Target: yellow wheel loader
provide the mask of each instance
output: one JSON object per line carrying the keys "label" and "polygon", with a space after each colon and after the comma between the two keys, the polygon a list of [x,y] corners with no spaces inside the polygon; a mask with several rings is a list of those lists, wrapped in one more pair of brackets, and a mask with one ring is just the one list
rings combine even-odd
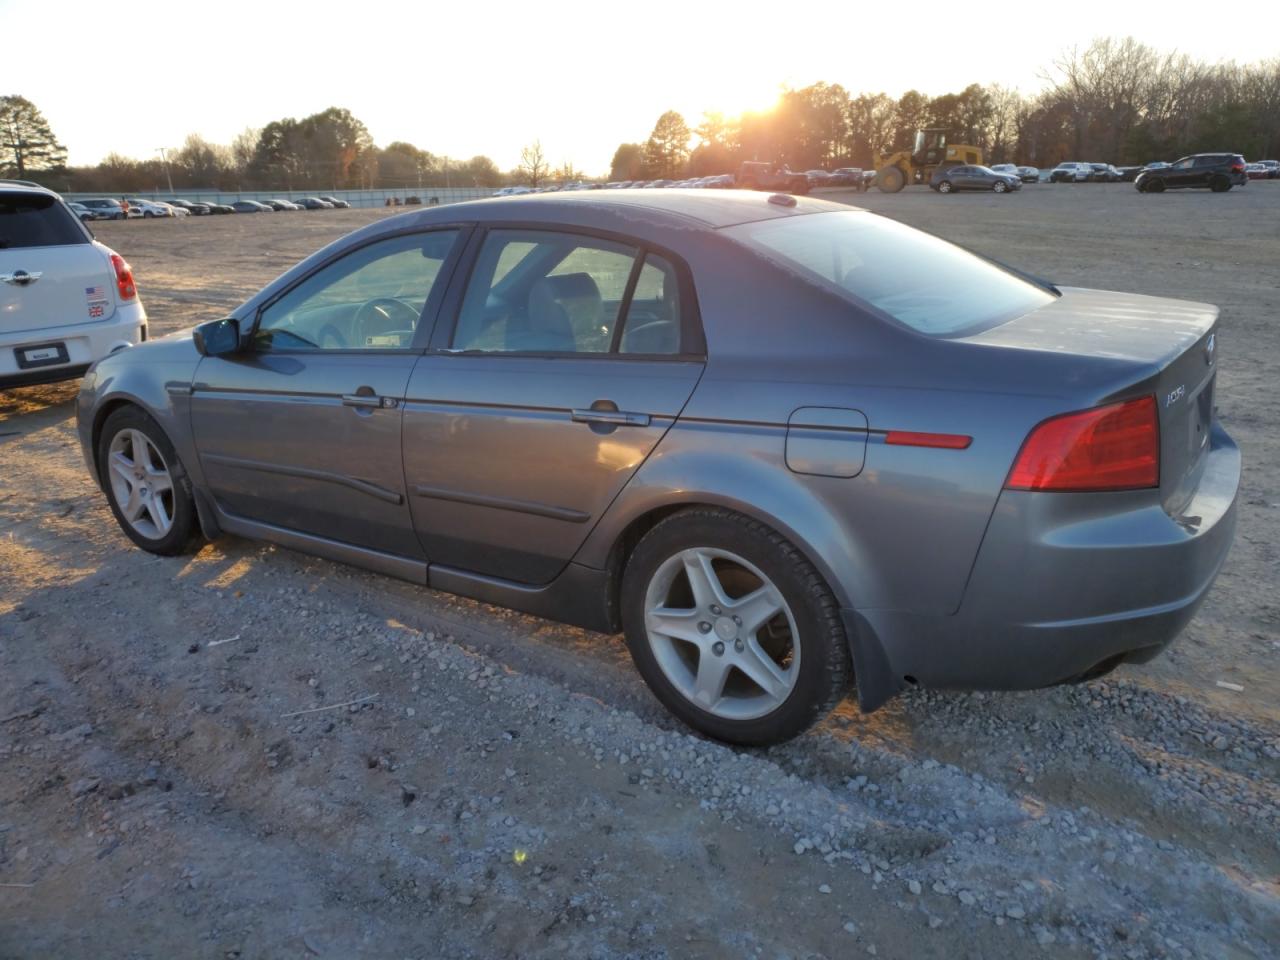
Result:
{"label": "yellow wheel loader", "polygon": [[961,164],[981,165],[983,161],[981,149],[974,146],[948,143],[946,129],[923,129],[916,132],[913,149],[909,151],[902,150],[880,156],[877,168],[876,185],[882,192],[896,193],[909,183],[927,184],[934,171],[940,166],[948,167]]}

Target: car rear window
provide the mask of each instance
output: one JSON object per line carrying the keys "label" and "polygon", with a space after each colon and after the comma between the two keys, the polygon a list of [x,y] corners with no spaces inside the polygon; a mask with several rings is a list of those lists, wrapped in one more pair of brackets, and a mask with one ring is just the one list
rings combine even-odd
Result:
{"label": "car rear window", "polygon": [[63,245],[90,242],[76,219],[57,198],[46,194],[0,192],[0,248],[18,248]]}
{"label": "car rear window", "polygon": [[915,331],[936,336],[955,336],[994,326],[1053,302],[1053,293],[950,243],[887,218],[860,211],[842,211],[759,221],[726,228],[724,232],[787,267],[799,268],[803,275],[861,305],[869,305]]}

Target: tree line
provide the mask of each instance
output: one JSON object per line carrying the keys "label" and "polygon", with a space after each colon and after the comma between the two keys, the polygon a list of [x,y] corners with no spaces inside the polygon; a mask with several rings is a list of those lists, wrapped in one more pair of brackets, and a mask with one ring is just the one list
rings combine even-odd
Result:
{"label": "tree line", "polygon": [[[171,182],[175,193],[193,189],[250,190],[398,189],[407,192],[442,186],[493,187],[525,174],[524,170],[503,173],[490,158],[480,155],[462,161],[435,154],[400,140],[378,148],[364,124],[349,111],[335,106],[302,119],[284,118],[241,133],[229,144],[216,144],[193,132],[180,147],[141,160],[112,152],[94,166],[66,167],[66,152],[35,105],[21,97],[0,97],[0,175],[34,179],[61,191],[122,193],[167,189]],[[537,144],[538,174],[545,178],[553,173]],[[559,170],[577,175],[570,163]]]}
{"label": "tree line", "polygon": [[1136,40],[1102,38],[1085,48],[1068,50],[1043,72],[1044,89],[1031,96],[998,84],[971,84],[960,91],[932,97],[913,89],[895,99],[881,92],[852,95],[839,84],[820,82],[798,89],[784,89],[773,109],[730,117],[708,112],[692,130],[681,115],[671,110],[661,115],[647,141],[620,144],[614,155],[609,177],[624,180],[701,176],[733,171],[742,160],[779,160],[798,170],[844,166],[875,168],[884,153],[910,148],[919,128],[944,128],[953,142],[979,146],[987,163],[1013,162],[1051,168],[1064,160],[1140,164],[1204,151],[1233,150],[1253,159],[1280,158],[1280,59],[1245,65],[1231,63],[1207,64],[1178,53],[1163,53]]}
{"label": "tree line", "polygon": [[[952,141],[980,146],[987,163],[1013,162],[1048,167],[1068,159],[1133,165],[1202,151],[1234,150],[1251,159],[1280,157],[1280,58],[1254,64],[1204,63],[1183,54],[1162,52],[1132,39],[1101,38],[1082,49],[1069,49],[1043,71],[1043,88],[1032,96],[998,84],[971,84],[958,92],[932,96],[913,89],[895,99],[882,92],[852,94],[836,82],[783,89],[772,109],[733,116],[707,112],[692,129],[679,112],[663,112],[646,141],[621,144],[614,153],[609,178],[619,180],[685,177],[731,172],[745,159],[783,161],[796,170],[850,166],[874,168],[883,153],[910,148],[917,128],[946,128]],[[65,191],[122,192],[164,188],[237,190],[394,189],[560,182],[583,178],[571,162],[552,167],[539,141],[525,147],[517,168],[504,172],[486,155],[458,161],[400,141],[378,148],[364,124],[346,109],[334,107],[301,119],[284,118],[244,132],[224,146],[192,133],[178,149],[142,160],[111,153],[95,166],[66,167],[66,152],[35,105],[19,96],[0,97],[0,175],[33,178]]]}

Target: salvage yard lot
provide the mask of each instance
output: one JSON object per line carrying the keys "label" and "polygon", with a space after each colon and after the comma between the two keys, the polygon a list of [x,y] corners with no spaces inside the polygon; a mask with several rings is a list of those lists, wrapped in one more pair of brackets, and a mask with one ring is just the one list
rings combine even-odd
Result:
{"label": "salvage yard lot", "polygon": [[[0,393],[0,957],[783,957],[1147,956],[1270,957],[1280,939],[1280,404],[1280,182],[1263,181],[1220,195],[1196,190],[1141,196],[1129,184],[1031,185],[1011,196],[823,192],[950,239],[1056,282],[1208,301],[1222,308],[1217,405],[1245,458],[1236,546],[1199,616],[1166,655],[1089,685],[1023,694],[909,694],[864,718],[851,702],[799,741],[765,751],[734,750],[690,737],[646,692],[619,638],[585,633],[264,545],[226,539],[189,558],[159,559],[131,547],[86,475],[74,434],[73,384]],[[155,337],[222,314],[307,253],[386,213],[384,209],[94,224],[100,237],[132,263]]]}

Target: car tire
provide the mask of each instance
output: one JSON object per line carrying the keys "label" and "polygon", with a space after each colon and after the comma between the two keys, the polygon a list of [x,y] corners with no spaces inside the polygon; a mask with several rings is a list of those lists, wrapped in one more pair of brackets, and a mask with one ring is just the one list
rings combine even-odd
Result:
{"label": "car tire", "polygon": [[144,211],[143,217],[146,219],[154,218],[154,214],[150,211]]}
{"label": "car tire", "polygon": [[944,194],[948,194],[952,191],[953,187],[950,181],[946,180],[941,180],[937,186],[937,192]]}
{"label": "car tire", "polygon": [[1232,185],[1229,179],[1224,176],[1218,175],[1213,178],[1210,182],[1210,189],[1214,192],[1226,192],[1230,190]]}
{"label": "car tire", "polygon": [[172,556],[188,552],[197,538],[199,527],[189,477],[169,439],[154,419],[138,407],[130,405],[118,409],[108,416],[98,437],[97,460],[102,486],[113,514],[124,533],[138,546],[154,554]]}
{"label": "car tire", "polygon": [[[723,508],[699,507],[677,512],[658,523],[640,540],[627,563],[621,584],[621,611],[626,641],[636,667],[658,700],[689,727],[727,743],[756,746],[775,744],[797,736],[827,714],[846,693],[852,676],[852,662],[838,604],[822,576],[794,544],[763,523]],[[703,599],[718,598],[725,606],[697,602],[689,570],[711,570],[719,591],[703,583]],[[675,638],[656,628],[657,610],[678,607],[666,620],[688,635]],[[769,605],[757,608],[756,615],[770,617],[752,630],[752,609],[732,606],[749,596]],[[703,693],[703,660],[709,665],[708,682]],[[707,706],[696,699],[715,695],[716,700]],[[753,673],[775,689],[748,678]]]}
{"label": "car tire", "polygon": [[1165,191],[1166,185],[1162,178],[1157,177],[1145,184],[1144,192],[1155,193],[1161,193]]}
{"label": "car tire", "polygon": [[1002,181],[996,181],[993,185],[992,190],[996,193],[1006,193],[1009,187]]}

